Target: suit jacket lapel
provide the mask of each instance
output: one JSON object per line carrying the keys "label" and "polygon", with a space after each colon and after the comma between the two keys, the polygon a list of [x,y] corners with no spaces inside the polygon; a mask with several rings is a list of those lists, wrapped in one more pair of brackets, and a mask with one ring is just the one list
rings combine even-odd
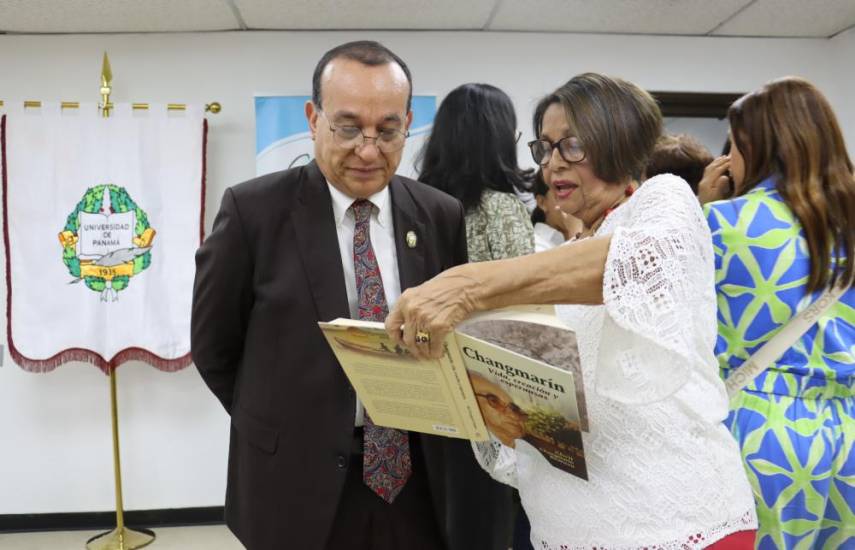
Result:
{"label": "suit jacket lapel", "polygon": [[324,178],[316,164],[312,162],[304,168],[306,176],[301,181],[300,203],[293,211],[292,218],[297,244],[310,283],[319,321],[331,321],[339,317],[349,317],[350,315],[331,198]]}
{"label": "suit jacket lapel", "polygon": [[[410,287],[417,286],[426,280],[425,263],[426,246],[428,237],[423,223],[419,220],[418,209],[411,195],[399,178],[395,175],[390,184],[391,201],[393,206],[393,218],[394,232],[398,262],[400,283],[402,291]],[[411,234],[415,239],[407,238]]]}

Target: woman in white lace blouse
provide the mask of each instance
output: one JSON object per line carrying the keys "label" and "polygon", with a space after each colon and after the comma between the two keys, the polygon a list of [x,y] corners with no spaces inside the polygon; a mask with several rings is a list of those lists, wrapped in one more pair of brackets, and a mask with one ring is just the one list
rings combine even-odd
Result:
{"label": "woman in white lace blouse", "polygon": [[387,330],[420,356],[439,356],[444,334],[475,311],[525,303],[560,304],[557,315],[577,333],[591,430],[583,435],[589,479],[585,481],[553,468],[535,448],[518,438],[513,449],[496,440],[475,447],[480,463],[493,477],[518,488],[532,525],[532,542],[537,549],[605,548],[638,549],[752,548],[756,522],[754,504],[735,441],[721,423],[727,413],[727,400],[713,353],[716,330],[713,259],[710,234],[696,198],[682,179],[669,175],[657,176],[638,188],[638,178],[661,130],[661,114],[650,95],[627,81],[589,73],[578,76],[542,100],[535,111],[535,140],[528,145],[565,212],[584,220],[582,238],[552,250],[519,258],[460,266],[404,293],[387,319]]}

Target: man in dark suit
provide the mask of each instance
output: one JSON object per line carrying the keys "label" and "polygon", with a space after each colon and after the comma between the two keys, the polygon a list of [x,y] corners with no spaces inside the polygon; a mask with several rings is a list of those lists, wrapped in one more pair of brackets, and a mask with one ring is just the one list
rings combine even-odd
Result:
{"label": "man in dark suit", "polygon": [[[232,417],[225,518],[231,530],[251,550],[420,550],[473,549],[464,511],[454,509],[448,473],[460,459],[474,460],[462,442],[377,427],[364,412],[316,323],[342,317],[381,320],[400,293],[467,259],[463,210],[457,201],[431,188],[395,174],[410,122],[411,76],[404,62],[375,42],[355,42],[331,50],[320,60],[313,77],[313,100],[305,105],[317,158],[309,165],[263,176],[226,190],[210,235],[197,253],[192,325],[192,356],[204,380]],[[383,462],[394,453],[397,462]]]}

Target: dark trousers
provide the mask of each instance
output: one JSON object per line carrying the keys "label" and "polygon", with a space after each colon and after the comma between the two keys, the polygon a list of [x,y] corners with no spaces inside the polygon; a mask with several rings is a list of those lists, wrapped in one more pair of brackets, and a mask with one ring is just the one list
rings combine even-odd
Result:
{"label": "dark trousers", "polygon": [[528,518],[520,503],[517,495],[515,495],[516,518],[513,539],[513,550],[534,550],[530,538],[531,526]]}
{"label": "dark trousers", "polygon": [[493,479],[479,465],[475,459],[471,445],[468,440],[449,439],[446,443],[446,463],[455,465],[446,472],[447,499],[452,510],[448,521],[453,550],[507,550],[511,545],[514,526],[514,504],[513,500],[516,490]]}
{"label": "dark trousers", "polygon": [[410,449],[412,461],[412,475],[393,503],[386,503],[362,482],[361,429],[354,435],[354,446],[346,482],[326,548],[332,550],[446,550],[437,524],[418,434],[410,433]]}

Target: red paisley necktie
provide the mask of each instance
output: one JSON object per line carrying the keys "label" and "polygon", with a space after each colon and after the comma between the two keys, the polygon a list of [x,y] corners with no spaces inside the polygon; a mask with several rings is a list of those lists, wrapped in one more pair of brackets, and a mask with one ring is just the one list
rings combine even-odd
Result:
{"label": "red paisley necktie", "polygon": [[[375,425],[366,411],[364,419],[364,439],[363,480],[366,485],[387,502],[393,502],[410,476],[412,469],[407,432]],[[358,300],[359,320],[384,321],[388,313],[388,308],[378,263],[371,242],[369,232],[369,220],[374,204],[364,199],[358,199],[351,206],[356,219],[353,254]]]}

